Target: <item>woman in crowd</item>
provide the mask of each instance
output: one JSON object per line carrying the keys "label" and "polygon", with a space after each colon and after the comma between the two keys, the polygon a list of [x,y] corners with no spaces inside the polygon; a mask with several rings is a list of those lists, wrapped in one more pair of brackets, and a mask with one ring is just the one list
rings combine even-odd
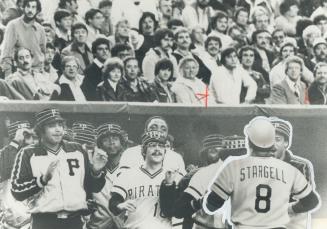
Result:
{"label": "woman in crowd", "polygon": [[204,105],[206,100],[201,94],[204,94],[206,90],[206,85],[199,79],[196,76],[198,72],[199,68],[198,62],[194,58],[190,57],[184,57],[180,62],[179,66],[180,76],[174,83],[172,89],[176,96],[177,103],[191,104],[198,105]]}
{"label": "woman in crowd", "polygon": [[121,83],[122,75],[123,77],[124,67],[123,62],[117,57],[113,57],[115,58],[108,58],[104,64],[103,73],[103,77],[104,81],[103,81],[98,85],[96,90],[97,96],[99,101],[124,101],[126,100],[125,96],[125,92],[122,84]]}
{"label": "woman in crowd", "polygon": [[174,103],[176,102],[176,98],[174,93],[173,93],[171,89],[172,85],[171,81],[173,77],[173,71],[174,71],[173,67],[173,63],[168,59],[162,59],[157,62],[155,66],[155,79],[153,85],[153,87],[155,90],[158,101],[164,103]]}
{"label": "woman in crowd", "polygon": [[310,104],[321,104],[326,105],[327,103],[327,63],[321,62],[316,65],[316,66],[314,70],[314,74],[315,80],[310,86],[308,90],[308,95]]}
{"label": "woman in crowd", "polygon": [[140,69],[138,65],[138,60],[134,57],[127,57],[124,61],[124,66],[125,74],[122,83],[123,86],[125,91],[126,101],[133,102],[153,102],[157,100],[155,92],[152,86],[142,78],[140,76]]}
{"label": "woman in crowd", "polygon": [[63,58],[62,63],[63,73],[59,79],[59,85],[61,90],[59,94],[56,90],[52,95],[50,100],[71,101],[77,101],[81,102],[86,101],[85,97],[80,87],[83,81],[84,76],[79,74],[78,73],[79,63],[77,58],[73,56],[67,56]]}

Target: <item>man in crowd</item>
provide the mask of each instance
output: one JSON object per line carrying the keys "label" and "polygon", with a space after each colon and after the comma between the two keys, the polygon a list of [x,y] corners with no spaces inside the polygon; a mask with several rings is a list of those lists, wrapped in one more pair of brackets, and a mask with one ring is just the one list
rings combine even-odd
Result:
{"label": "man in crowd", "polygon": [[55,46],[60,52],[71,43],[72,38],[71,35],[72,20],[72,16],[69,11],[63,10],[59,10],[54,13],[55,31],[56,35],[55,36],[54,44]]}

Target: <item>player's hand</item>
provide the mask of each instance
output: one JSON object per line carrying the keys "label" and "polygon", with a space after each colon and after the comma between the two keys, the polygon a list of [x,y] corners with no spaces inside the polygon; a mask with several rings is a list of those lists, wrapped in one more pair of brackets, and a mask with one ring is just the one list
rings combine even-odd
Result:
{"label": "player's hand", "polygon": [[94,174],[99,174],[106,164],[108,160],[108,156],[106,152],[96,147],[90,161],[92,168],[92,172],[93,170]]}
{"label": "player's hand", "polygon": [[176,177],[177,171],[175,170],[168,170],[165,174],[165,181],[166,185],[172,185],[176,179]]}
{"label": "player's hand", "polygon": [[56,161],[51,162],[48,167],[46,172],[43,176],[42,178],[44,183],[46,183],[44,184],[48,183],[48,181],[52,179],[54,171],[58,165],[59,164],[59,160],[54,160]]}
{"label": "player's hand", "polygon": [[13,140],[19,143],[19,145],[22,145],[24,141],[24,133],[27,132],[29,133],[30,132],[29,130],[25,128],[20,128],[22,129],[18,129],[16,132],[15,136]]}
{"label": "player's hand", "polygon": [[124,210],[128,212],[134,212],[136,209],[135,201],[133,200],[128,200],[124,202],[117,205],[117,206],[120,210],[124,211]]}

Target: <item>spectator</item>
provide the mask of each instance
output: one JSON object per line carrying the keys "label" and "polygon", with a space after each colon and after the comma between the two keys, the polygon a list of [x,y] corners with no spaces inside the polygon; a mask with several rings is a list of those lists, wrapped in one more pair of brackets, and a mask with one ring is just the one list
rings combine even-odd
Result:
{"label": "spectator", "polygon": [[41,5],[39,0],[24,0],[23,4],[24,14],[19,18],[12,20],[7,26],[4,39],[2,54],[2,69],[7,77],[10,74],[14,71],[13,64],[13,56],[16,52],[18,48],[23,47],[27,48],[31,50],[33,55],[33,67],[35,68],[42,69],[43,67],[44,56],[46,48],[46,38],[44,28],[40,25],[35,22],[35,15],[41,11]]}
{"label": "spectator", "polygon": [[88,31],[86,26],[82,23],[77,23],[72,26],[71,32],[73,40],[71,44],[65,48],[63,49],[61,54],[62,58],[66,56],[72,56],[76,57],[79,61],[80,66],[79,67],[79,74],[83,74],[86,68],[91,64],[93,60],[93,56],[91,51],[86,42],[87,42]]}
{"label": "spectator", "polygon": [[242,33],[247,34],[248,31],[249,33],[249,11],[244,7],[240,7],[236,9],[235,14],[234,20],[237,26],[238,25],[241,29],[242,27]]}
{"label": "spectator", "polygon": [[299,53],[306,55],[306,47],[304,43],[303,34],[303,32],[308,26],[313,25],[313,21],[309,20],[311,19],[306,19],[304,18],[299,20],[296,26],[296,37],[299,48]]}
{"label": "spectator", "polygon": [[212,30],[209,36],[216,36],[220,38],[222,45],[222,50],[226,49],[227,48],[232,45],[233,41],[231,37],[227,35],[226,35],[228,27],[228,16],[226,13],[222,12],[218,12],[215,17],[213,17],[211,24],[211,28]]}
{"label": "spectator", "polygon": [[[99,192],[103,187],[105,183],[105,172],[102,171],[106,163],[106,156],[101,151],[97,150],[89,162],[88,156],[79,144],[63,141],[62,138],[64,130],[64,120],[57,109],[46,109],[36,113],[36,132],[40,139],[40,143],[20,150],[16,158],[14,169],[12,173],[12,193],[15,198],[20,201],[33,197],[37,204],[31,207],[32,217],[32,228],[37,229],[49,229],[62,228],[83,229],[83,224],[81,218],[82,211],[87,209],[86,197],[88,193],[95,192]],[[67,175],[63,176],[63,168],[66,168]],[[60,213],[63,218],[56,217]],[[75,213],[73,217],[69,217],[71,213]],[[70,206],[68,212],[66,206]],[[45,186],[47,191],[43,192]],[[76,169],[77,165],[81,169]]]}
{"label": "spectator", "polygon": [[111,18],[112,12],[112,0],[101,0],[99,3],[98,7],[99,9],[102,13],[104,17],[104,21],[103,22],[100,30],[102,34],[103,34],[107,37],[112,35],[114,31],[114,30]]}
{"label": "spectator", "polygon": [[192,53],[199,56],[199,55],[204,54],[202,53],[206,51],[205,50],[204,46],[205,42],[207,36],[206,33],[202,27],[198,26],[197,26],[193,28],[192,28],[190,36],[191,38],[192,43],[191,48]]}
{"label": "spectator", "polygon": [[310,86],[308,90],[308,96],[310,104],[315,104],[326,105],[327,103],[327,63],[323,62],[319,62],[321,63],[317,63],[317,64],[314,71],[315,80]]}
{"label": "spectator", "polygon": [[174,66],[174,70],[172,79],[174,79],[174,80],[178,78],[177,66],[177,62],[175,57],[170,53],[172,53],[173,39],[173,32],[168,29],[160,29],[155,32],[154,38],[155,42],[155,47],[150,49],[146,54],[142,64],[143,73],[144,77],[147,81],[151,83],[154,81],[155,77],[155,66],[158,61],[164,58],[168,58],[173,64]]}
{"label": "spectator", "polygon": [[50,22],[44,22],[42,25],[45,31],[46,38],[46,42],[49,43],[54,44],[52,45],[56,44],[54,43],[56,35],[55,31],[54,31],[53,27]]}
{"label": "spectator", "polygon": [[0,101],[15,100],[25,100],[24,96],[22,95],[14,88],[3,79],[0,79]]}
{"label": "spectator", "polygon": [[313,63],[323,62],[327,62],[327,43],[325,39],[323,38],[316,38],[313,44],[314,58],[312,60]]}
{"label": "spectator", "polygon": [[[256,83],[257,85],[257,90],[255,99],[253,103],[258,104],[263,104],[265,103],[265,99],[269,97],[270,93],[270,88],[269,84],[265,79],[261,73],[255,70],[257,68],[263,68],[259,65],[261,65],[261,59],[259,55],[255,49],[253,47],[249,46],[245,46],[240,49],[239,54],[240,63],[242,64],[243,69],[245,69]],[[246,89],[242,88],[241,97],[241,101],[243,100],[246,94]]]}
{"label": "spectator", "polygon": [[175,33],[179,28],[184,27],[184,25],[182,21],[178,19],[172,19],[168,21],[167,24],[168,29],[170,29],[175,35]]}
{"label": "spectator", "polygon": [[138,56],[139,54],[136,50],[135,56],[132,47],[126,44],[121,44],[119,43],[112,47],[111,52],[112,57],[117,57],[121,59],[123,61],[128,57],[136,56],[137,60],[139,60]]}
{"label": "spectator", "polygon": [[78,5],[77,0],[59,0],[58,7],[59,10],[64,10],[68,11],[71,15],[72,19],[72,24],[79,23],[83,22],[83,20],[79,14],[78,16]]}
{"label": "spectator", "polygon": [[171,80],[173,77],[174,68],[174,64],[168,59],[161,59],[156,63],[154,71],[155,77],[155,79],[153,85],[156,95],[158,102],[165,103],[175,103],[176,99],[175,95],[172,90],[172,85]]}
{"label": "spectator", "polygon": [[185,9],[185,5],[184,1],[175,1],[173,0],[172,3],[172,18],[175,19],[182,20],[182,14],[184,7]]}
{"label": "spectator", "polygon": [[320,6],[313,11],[310,17],[311,20],[313,21],[315,17],[319,15],[323,15],[327,16],[327,0],[320,0]]}
{"label": "spectator", "polygon": [[230,26],[227,32],[228,36],[232,38],[233,41],[232,46],[237,49],[241,48],[243,46],[248,44],[247,37],[246,37],[247,35],[240,26],[239,26],[235,24],[231,26]]}
{"label": "spectator", "polygon": [[271,45],[271,34],[266,30],[256,30],[252,35],[252,40],[256,49],[260,55],[260,56],[262,60],[262,65],[265,71],[270,72],[272,63],[274,59],[274,55],[272,51],[270,51]]}
{"label": "spectator", "polygon": [[112,47],[116,44],[130,44],[130,27],[128,21],[125,19],[123,19],[118,21],[115,27],[115,31],[114,35],[108,37],[108,39],[110,42]]}
{"label": "spectator", "polygon": [[92,51],[94,58],[93,63],[90,64],[85,70],[85,76],[82,84],[81,87],[85,96],[88,101],[96,101],[97,99],[96,92],[96,88],[99,83],[103,80],[102,76],[102,72],[103,64],[110,56],[110,45],[108,40],[104,38],[97,38],[92,44]]}
{"label": "spectator", "polygon": [[[272,87],[276,84],[279,83],[286,78],[285,68],[285,64],[288,57],[297,55],[296,44],[296,42],[291,40],[287,42],[286,38],[284,42],[281,46],[280,51],[280,62],[275,65],[272,69],[269,75],[270,82],[270,86]],[[302,72],[302,80],[308,85],[313,82],[314,78],[312,73],[305,65]]]}
{"label": "spectator", "polygon": [[302,38],[304,43],[304,48],[305,49],[301,50],[301,54],[302,54],[311,60],[314,56],[313,46],[315,39],[321,37],[321,32],[319,28],[315,25],[310,25],[304,29],[302,34]]}
{"label": "spectator", "polygon": [[167,28],[167,24],[170,19],[172,19],[173,14],[172,7],[172,0],[159,0],[158,15],[158,20],[159,28]]}
{"label": "spectator", "polygon": [[304,104],[306,103],[305,99],[306,95],[306,87],[304,83],[300,81],[302,71],[303,73],[304,64],[302,59],[298,57],[294,56],[289,56],[285,62],[285,73],[288,76],[279,83],[275,84],[272,88],[271,94],[268,103],[271,104]]}
{"label": "spectator", "polygon": [[244,103],[252,103],[256,96],[257,89],[257,85],[248,72],[243,69],[239,64],[236,51],[234,48],[227,48],[222,52],[221,57],[221,61],[222,65],[212,78],[209,87],[209,93],[212,97],[212,99],[215,103],[232,104],[240,104],[240,96],[242,85],[248,89],[246,94]]}
{"label": "spectator", "polygon": [[182,16],[184,25],[188,28],[192,28],[196,26],[201,26],[206,32],[209,28],[209,20],[213,15],[213,10],[209,5],[210,0],[195,0],[192,4],[188,5],[183,9]]}
{"label": "spectator", "polygon": [[54,19],[56,27],[55,32],[56,34],[54,42],[55,47],[61,52],[61,51],[71,43],[71,36],[72,18],[70,12],[69,12],[65,10],[57,10],[54,15]]}
{"label": "spectator", "polygon": [[16,3],[15,7],[12,7],[8,8],[3,12],[2,23],[5,26],[12,20],[22,16],[24,12],[24,10],[22,6],[23,4],[23,0],[17,0]]}
{"label": "spectator", "polygon": [[199,57],[195,55],[190,51],[191,41],[190,35],[187,29],[185,27],[177,30],[175,34],[174,39],[176,43],[177,48],[174,50],[173,54],[175,57],[178,63],[180,62],[182,58],[187,57],[191,57],[197,61],[198,63],[199,68],[197,73],[197,77],[202,80],[205,84],[209,84],[210,80],[211,74],[210,70],[205,66]]}
{"label": "spectator", "polygon": [[44,75],[32,69],[33,57],[31,51],[25,48],[20,48],[15,52],[14,59],[17,64],[17,71],[6,78],[6,81],[27,100],[49,100],[50,96],[55,90],[57,91],[60,89],[48,78],[44,77]]}
{"label": "spectator", "polygon": [[280,5],[280,11],[281,15],[275,19],[275,24],[277,29],[282,29],[285,33],[286,35],[294,37],[296,33],[295,27],[296,28],[297,21],[302,18],[302,17],[298,15],[299,10],[299,6],[297,1],[295,0],[283,0],[283,1]]}
{"label": "spectator", "polygon": [[84,94],[81,88],[81,85],[83,81],[83,75],[78,74],[79,63],[77,58],[73,56],[67,56],[63,58],[62,65],[63,69],[63,73],[59,79],[60,92],[54,92],[51,96],[51,100],[68,101],[77,101],[81,102],[86,101],[85,95]]}
{"label": "spectator", "polygon": [[204,106],[206,103],[206,99],[202,98],[200,94],[206,93],[206,85],[202,81],[197,78],[197,76],[199,69],[199,65],[197,61],[190,56],[188,56],[181,59],[179,65],[180,76],[174,83],[172,89],[176,96],[177,103],[200,105]]}
{"label": "spectator", "polygon": [[102,12],[98,9],[89,9],[85,14],[85,21],[87,25],[88,31],[87,45],[88,44],[90,48],[92,44],[97,38],[101,37],[104,37],[104,35],[101,36],[100,32],[102,25],[104,21],[104,17]]}
{"label": "spectator", "polygon": [[275,29],[272,34],[272,39],[273,49],[272,49],[275,56],[275,59],[279,54],[281,45],[283,44],[285,38],[285,34],[283,30],[281,29]]}
{"label": "spectator", "polygon": [[112,58],[108,58],[104,64],[103,71],[103,82],[99,83],[96,89],[96,90],[98,101],[126,101],[126,98],[124,88],[121,82],[123,76],[124,70],[124,66],[123,61],[116,57]]}
{"label": "spectator", "polygon": [[58,71],[54,68],[52,64],[55,54],[55,48],[52,43],[47,43],[46,48],[44,65],[44,69],[42,73],[44,74],[44,77],[48,78],[49,81],[54,83],[55,82],[58,80]]}
{"label": "spectator", "polygon": [[153,102],[157,99],[153,87],[147,82],[142,78],[140,76],[140,71],[137,60],[135,57],[127,57],[124,61],[124,68],[125,74],[124,78],[122,82],[126,95],[126,97],[127,101],[132,102]]}
{"label": "spectator", "polygon": [[253,24],[251,24],[249,28],[248,38],[251,42],[252,40],[252,35],[255,31],[260,30],[266,30],[270,33],[272,33],[274,29],[274,27],[268,12],[266,8],[261,6],[256,6],[252,14],[252,20]]}
{"label": "spectator", "polygon": [[327,16],[325,15],[319,15],[314,18],[313,22],[321,31],[321,36],[323,36],[324,37],[327,31]]}

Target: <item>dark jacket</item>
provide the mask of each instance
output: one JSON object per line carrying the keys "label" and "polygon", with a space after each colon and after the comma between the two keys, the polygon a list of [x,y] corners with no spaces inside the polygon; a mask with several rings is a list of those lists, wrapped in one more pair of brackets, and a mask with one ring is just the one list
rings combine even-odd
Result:
{"label": "dark jacket", "polygon": [[124,87],[121,82],[118,82],[117,85],[116,92],[109,83],[108,80],[105,80],[99,84],[96,89],[97,99],[99,101],[125,101],[127,100]]}
{"label": "dark jacket", "polygon": [[83,82],[81,86],[83,92],[85,96],[88,101],[96,101],[97,99],[96,89],[98,84],[103,80],[102,75],[102,69],[100,68],[93,62],[90,66],[85,69],[84,76],[85,76]]}
{"label": "dark jacket", "polygon": [[137,91],[135,91],[131,88],[130,83],[128,80],[124,79],[122,80],[122,84],[124,88],[126,99],[127,101],[132,102],[153,102],[157,99],[155,91],[152,85],[151,85],[143,79],[139,78],[137,80],[138,82],[137,87]]}
{"label": "dark jacket", "polygon": [[20,147],[19,143],[15,141],[11,141],[11,142],[2,149],[1,148],[0,155],[0,183],[11,178],[11,172],[13,168],[16,156],[20,148]]}
{"label": "dark jacket", "polygon": [[308,95],[310,104],[321,104],[326,105],[327,103],[327,93],[322,90],[317,82],[313,82],[310,86],[308,90]]}
{"label": "dark jacket", "polygon": [[65,83],[63,83],[59,85],[61,89],[61,91],[59,95],[57,91],[54,91],[52,95],[51,96],[50,100],[61,101],[74,101],[76,100],[71,89],[69,85]]}
{"label": "dark jacket", "polygon": [[[154,90],[156,94],[157,100],[162,103],[176,103],[176,97],[174,93],[174,92],[171,91],[171,87],[172,87],[171,83],[168,83],[168,88],[170,96],[170,98],[169,97],[167,92],[163,87],[161,82],[157,79],[155,79],[155,81],[151,84],[154,89]],[[170,99],[171,98],[171,101]]]}

